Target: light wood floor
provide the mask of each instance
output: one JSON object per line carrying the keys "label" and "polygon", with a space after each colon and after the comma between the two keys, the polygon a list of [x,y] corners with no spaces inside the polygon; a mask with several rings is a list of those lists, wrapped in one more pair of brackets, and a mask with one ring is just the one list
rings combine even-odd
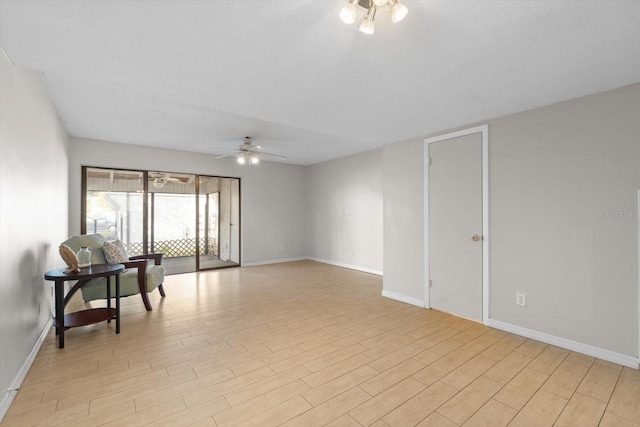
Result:
{"label": "light wood floor", "polygon": [[48,336],[2,426],[140,426],[144,425],[185,426],[413,426],[634,426],[640,426],[640,372],[493,329],[433,310],[425,310],[381,297],[381,277],[306,261],[286,264],[178,275],[166,278],[167,297],[161,302],[157,292],[152,293],[154,312],[146,313],[138,296],[123,299],[122,332],[115,336],[113,322],[67,330],[65,350],[57,349],[53,331]]}
{"label": "light wood floor", "polygon": [[[166,258],[162,260],[165,267],[165,275],[169,275],[196,272],[196,256],[186,257]],[[223,261],[216,257],[208,255],[200,255],[200,269],[207,269],[238,266],[238,263],[229,261]]]}

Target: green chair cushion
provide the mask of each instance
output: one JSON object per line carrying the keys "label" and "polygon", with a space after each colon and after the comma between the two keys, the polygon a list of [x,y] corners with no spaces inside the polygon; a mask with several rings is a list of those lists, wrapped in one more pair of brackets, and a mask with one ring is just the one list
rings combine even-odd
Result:
{"label": "green chair cushion", "polygon": [[[98,278],[90,281],[81,288],[83,299],[86,302],[98,299],[106,299],[106,278]],[[129,268],[120,274],[120,279],[121,297],[140,294],[137,277],[138,272],[136,268]],[[155,289],[159,285],[163,283],[164,279],[165,270],[163,265],[156,265],[149,263],[146,270],[147,284],[147,291],[150,292]],[[115,278],[111,278],[111,297],[115,298]]]}

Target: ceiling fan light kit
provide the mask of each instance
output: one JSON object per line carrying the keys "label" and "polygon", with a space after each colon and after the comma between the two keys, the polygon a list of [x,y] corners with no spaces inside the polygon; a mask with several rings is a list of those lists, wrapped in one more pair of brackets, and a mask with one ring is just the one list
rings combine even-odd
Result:
{"label": "ceiling fan light kit", "polygon": [[232,153],[216,157],[215,159],[219,159],[232,156],[236,158],[237,163],[240,165],[256,165],[261,162],[261,157],[273,157],[282,159],[286,159],[288,157],[281,155],[263,151],[262,147],[258,145],[253,145],[252,137],[245,137],[244,142],[238,148],[238,150]]}
{"label": "ceiling fan light kit", "polygon": [[404,19],[408,13],[407,7],[400,3],[399,0],[347,0],[347,4],[342,7],[339,14],[340,19],[347,24],[351,24],[355,22],[357,15],[357,7],[359,6],[366,10],[365,17],[359,27],[360,32],[370,35],[374,34],[374,21],[377,9],[385,6],[389,8],[391,19],[394,24]]}
{"label": "ceiling fan light kit", "polygon": [[256,153],[243,153],[237,157],[237,163],[241,165],[249,164],[251,165],[255,165],[257,164],[261,161]]}

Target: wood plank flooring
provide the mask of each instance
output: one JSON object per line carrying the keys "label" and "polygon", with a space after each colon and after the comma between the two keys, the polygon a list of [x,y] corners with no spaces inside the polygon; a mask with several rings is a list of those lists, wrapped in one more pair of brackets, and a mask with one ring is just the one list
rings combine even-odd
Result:
{"label": "wood plank flooring", "polygon": [[[381,297],[381,277],[309,261],[170,276],[165,282],[167,297],[161,300],[156,290],[152,295],[153,312],[145,312],[139,296],[122,299],[122,334],[114,335],[115,325],[103,323],[65,332],[66,349],[58,350],[51,330],[1,426],[311,426],[598,426],[640,426],[640,372],[493,329],[434,310],[426,310]],[[84,306],[78,297],[71,303],[76,310]]]}

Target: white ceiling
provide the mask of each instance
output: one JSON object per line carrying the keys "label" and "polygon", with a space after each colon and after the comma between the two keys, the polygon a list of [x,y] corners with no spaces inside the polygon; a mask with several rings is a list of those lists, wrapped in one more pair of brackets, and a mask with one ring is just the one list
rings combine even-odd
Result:
{"label": "white ceiling", "polygon": [[460,126],[634,83],[640,81],[640,1],[465,1],[401,0],[411,11],[405,20],[394,25],[386,11],[378,11],[375,35],[367,36],[340,21],[337,15],[345,0],[230,0],[226,1],[160,0],[59,0],[0,0],[0,43],[14,64],[39,70],[70,135],[80,137],[208,153],[223,154],[234,150],[248,134],[268,151],[288,155],[288,163],[307,165]]}

